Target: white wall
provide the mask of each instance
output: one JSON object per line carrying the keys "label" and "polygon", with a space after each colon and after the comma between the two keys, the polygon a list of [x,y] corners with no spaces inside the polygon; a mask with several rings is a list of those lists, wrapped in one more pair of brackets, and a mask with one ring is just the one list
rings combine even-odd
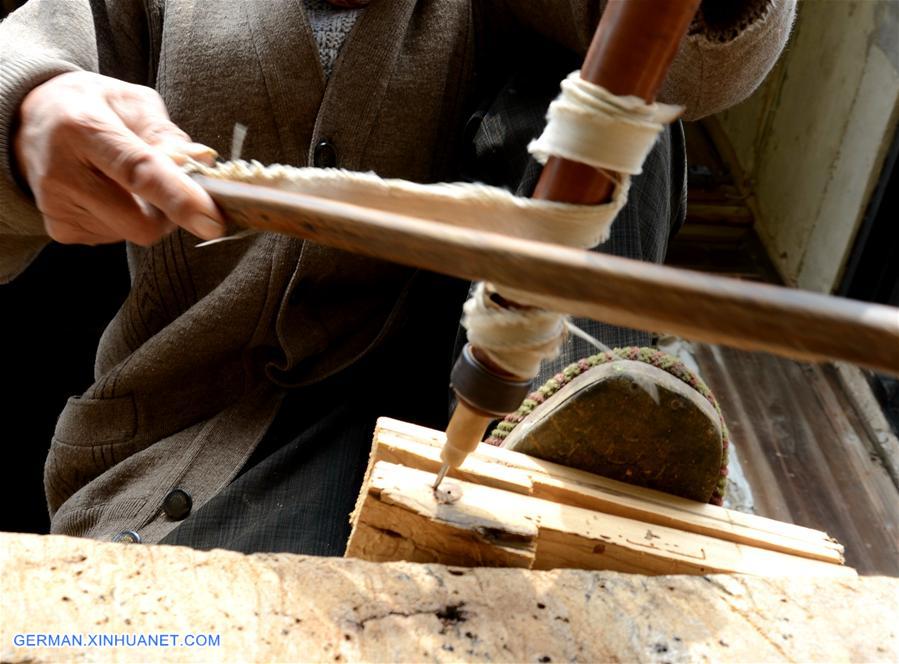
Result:
{"label": "white wall", "polygon": [[790,45],[765,85],[746,102],[717,116],[752,190],[759,215],[755,227],[787,282],[807,289],[828,292],[835,288],[880,170],[899,117],[899,2],[892,0],[812,0],[802,3]]}

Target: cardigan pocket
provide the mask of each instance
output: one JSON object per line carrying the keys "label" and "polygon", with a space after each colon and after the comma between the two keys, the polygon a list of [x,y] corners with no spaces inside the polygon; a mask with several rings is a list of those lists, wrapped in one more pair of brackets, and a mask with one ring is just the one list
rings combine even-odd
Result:
{"label": "cardigan pocket", "polygon": [[135,452],[141,441],[135,441],[138,420],[135,402],[131,395],[108,399],[97,399],[74,397],[69,399],[58,420],[44,469],[44,486],[51,517],[66,500],[83,487]]}
{"label": "cardigan pocket", "polygon": [[119,397],[106,399],[95,399],[79,397],[73,397],[68,400],[57,422],[54,433],[54,441],[59,441],[69,445],[80,446],[91,446],[128,441],[134,437],[137,429],[137,414],[136,407],[132,394]]}

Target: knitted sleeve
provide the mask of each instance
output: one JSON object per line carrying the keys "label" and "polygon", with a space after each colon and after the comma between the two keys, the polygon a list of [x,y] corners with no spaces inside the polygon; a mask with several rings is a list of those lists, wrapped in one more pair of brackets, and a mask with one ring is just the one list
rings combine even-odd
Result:
{"label": "knitted sleeve", "polygon": [[660,96],[661,101],[686,106],[685,119],[692,120],[724,110],[748,97],[766,77],[782,51],[789,36],[796,10],[796,0],[742,0],[736,1],[704,0],[686,38],[682,43]]}
{"label": "knitted sleeve", "polygon": [[14,175],[12,138],[19,106],[29,91],[53,77],[62,73],[79,70],[94,71],[137,83],[147,83],[150,79],[150,53],[149,6],[140,0],[32,0],[0,23],[0,283],[8,282],[20,273],[48,242],[40,214],[31,197]]}
{"label": "knitted sleeve", "polygon": [[[685,106],[685,119],[694,119],[720,111],[741,101],[758,86],[773,66],[788,39],[795,12],[796,0],[703,0],[695,20],[681,46],[660,96],[660,100]],[[513,21],[583,55],[588,47],[605,2],[601,0],[481,0],[481,12],[494,24],[487,29],[494,30],[505,22]]]}

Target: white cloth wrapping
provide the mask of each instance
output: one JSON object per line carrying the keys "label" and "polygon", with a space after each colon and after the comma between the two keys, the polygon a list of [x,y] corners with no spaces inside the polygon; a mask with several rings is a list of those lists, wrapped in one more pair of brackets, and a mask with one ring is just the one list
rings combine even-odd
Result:
{"label": "white cloth wrapping", "polygon": [[507,190],[480,184],[462,183],[419,184],[399,179],[384,179],[372,173],[353,172],[337,169],[302,168],[280,165],[267,166],[255,161],[234,160],[210,166],[195,163],[190,166],[190,171],[217,178],[277,188],[282,191],[291,191],[384,211],[411,216],[460,227],[477,228],[515,237],[585,248],[596,246],[607,238],[612,221],[627,199],[627,182],[616,188],[611,202],[601,205],[577,205],[516,197]]}
{"label": "white cloth wrapping", "polygon": [[544,132],[528,146],[529,152],[543,164],[551,156],[557,156],[593,166],[598,169],[633,175],[641,173],[643,163],[665,125],[675,120],[683,111],[682,107],[657,103],[649,104],[636,96],[618,96],[581,78],[578,72],[574,72],[563,81],[561,95],[551,103],[548,112],[548,123]]}

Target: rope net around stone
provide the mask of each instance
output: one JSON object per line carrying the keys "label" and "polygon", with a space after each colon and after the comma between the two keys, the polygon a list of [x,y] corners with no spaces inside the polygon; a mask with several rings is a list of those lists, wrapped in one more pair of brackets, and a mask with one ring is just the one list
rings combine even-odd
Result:
{"label": "rope net around stone", "polygon": [[718,505],[722,504],[725,493],[728,470],[728,459],[730,444],[730,435],[719,405],[713,393],[703,380],[676,357],[654,348],[642,347],[624,347],[587,357],[569,365],[528,396],[516,412],[505,417],[493,430],[485,442],[497,446],[502,446],[504,441],[520,422],[537,409],[548,399],[577,377],[597,366],[618,360],[629,360],[643,362],[663,370],[685,383],[698,392],[712,405],[718,416],[722,433],[722,464],[718,481],[709,502]]}

